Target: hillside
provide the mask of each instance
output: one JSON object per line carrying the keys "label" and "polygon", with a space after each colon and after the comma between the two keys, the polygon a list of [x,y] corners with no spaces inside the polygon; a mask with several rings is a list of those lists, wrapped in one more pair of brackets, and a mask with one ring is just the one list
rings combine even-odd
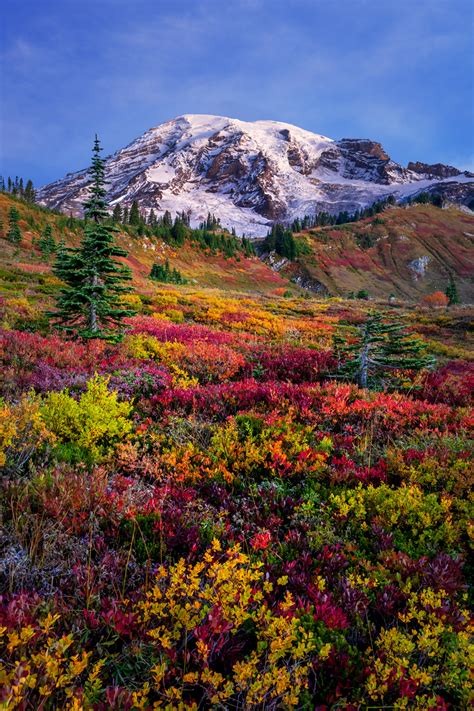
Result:
{"label": "hillside", "polygon": [[[105,159],[110,204],[129,208],[134,200],[138,201],[142,210],[147,213],[152,209],[161,216],[168,209],[173,215],[188,211],[192,226],[197,226],[210,211],[220,218],[223,226],[251,237],[264,236],[273,222],[285,222],[321,211],[336,213],[343,211],[353,212],[391,194],[400,200],[421,191],[431,191],[453,202],[469,205],[474,201],[474,175],[443,164],[428,165],[415,160],[404,167],[394,162],[377,141],[348,138],[337,141],[279,121],[261,121],[249,122],[218,116],[187,114],[150,129],[127,146]],[[37,196],[46,206],[79,216],[88,185],[87,173],[80,170],[42,188]]]}
{"label": "hillside", "polygon": [[[179,270],[187,284],[183,289],[212,288],[233,292],[273,295],[288,291],[347,297],[365,289],[371,298],[386,300],[392,296],[407,302],[419,303],[423,296],[439,290],[444,292],[451,277],[455,279],[462,303],[474,302],[474,216],[455,208],[441,209],[428,205],[414,205],[406,208],[391,207],[376,217],[332,227],[314,228],[294,235],[301,255],[293,262],[275,257],[262,260],[238,250],[233,256],[225,256],[222,250],[205,248],[188,239],[178,247],[152,235],[137,235],[135,230],[122,226],[117,238],[120,245],[128,251],[126,262],[132,270],[135,290],[149,297],[163,285],[148,277],[153,263],[164,264],[167,259],[171,268]],[[41,300],[58,289],[58,284],[52,273],[52,258],[45,260],[38,247],[38,241],[47,223],[51,223],[56,241],[65,240],[66,244],[77,245],[81,234],[81,221],[74,221],[71,228],[69,218],[14,199],[3,192],[0,196],[0,222],[4,223],[0,237],[2,248],[0,259],[0,290],[5,294],[24,292]],[[5,239],[9,210],[13,205],[19,210],[22,239],[18,249]]]}
{"label": "hillside", "polygon": [[[242,252],[236,252],[235,256],[227,257],[219,250],[204,249],[187,240],[184,245],[176,247],[156,238],[144,236],[140,237],[124,228],[117,236],[117,242],[128,251],[128,256],[124,261],[132,270],[134,287],[141,295],[150,296],[163,285],[148,278],[153,263],[163,263],[168,259],[171,267],[178,270],[188,282],[189,288],[217,288],[227,291],[268,293],[291,286],[286,278],[272,270],[256,257],[248,257]],[[52,258],[44,260],[37,243],[46,225],[51,223],[56,243],[63,239],[68,246],[77,245],[80,241],[82,226],[80,221],[75,221],[71,228],[67,217],[15,199],[5,193],[0,193],[0,221],[4,227],[0,234],[1,249],[0,260],[0,292],[35,296],[40,300],[58,288],[58,282],[52,274]],[[20,214],[20,227],[23,236],[18,248],[5,239],[11,206],[17,208]]]}
{"label": "hillside", "polygon": [[463,302],[472,303],[474,299],[474,214],[468,214],[456,208],[442,209],[429,205],[414,205],[407,208],[392,207],[375,217],[338,226],[315,228],[295,236],[301,253],[296,262],[280,262],[279,274],[298,280],[301,285],[323,293],[345,296],[365,289],[372,298],[386,298],[390,296],[409,301],[419,301],[423,296],[438,290],[444,291],[451,278],[455,279]]}

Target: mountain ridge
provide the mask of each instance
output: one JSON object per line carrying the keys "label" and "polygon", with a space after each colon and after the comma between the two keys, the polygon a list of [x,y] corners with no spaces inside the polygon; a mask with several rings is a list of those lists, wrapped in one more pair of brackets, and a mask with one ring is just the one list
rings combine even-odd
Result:
{"label": "mountain ridge", "polygon": [[[206,114],[185,114],[150,129],[123,148],[106,158],[106,176],[109,183],[109,200],[112,206],[117,203],[129,207],[135,199],[145,213],[153,209],[158,215],[168,210],[173,214],[188,212],[192,225],[197,226],[210,211],[220,218],[223,226],[251,237],[263,236],[274,222],[289,222],[297,217],[321,211],[332,212],[355,211],[393,193],[399,201],[425,190],[445,196],[451,201],[466,205],[474,204],[474,174],[449,166],[410,161],[406,168],[392,160],[380,143],[369,139],[346,138],[335,140],[284,122],[265,120],[251,122]],[[83,169],[41,188],[38,193],[39,201],[49,207],[78,215],[87,192],[88,173]]]}

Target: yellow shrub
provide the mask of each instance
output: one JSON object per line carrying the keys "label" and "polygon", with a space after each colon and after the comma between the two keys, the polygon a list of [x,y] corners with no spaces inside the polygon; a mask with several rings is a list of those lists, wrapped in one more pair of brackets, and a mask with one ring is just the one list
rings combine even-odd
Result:
{"label": "yellow shrub", "polygon": [[107,387],[109,379],[96,374],[88,383],[86,392],[77,401],[72,398],[67,391],[48,393],[41,408],[41,416],[48,427],[61,443],[71,443],[87,450],[95,457],[101,454],[110,447],[126,438],[131,430],[130,416],[132,407],[129,402],[118,402],[116,391],[109,392]]}
{"label": "yellow shrub", "polygon": [[51,432],[49,432],[41,418],[39,400],[32,394],[23,396],[19,402],[13,405],[0,404],[0,467],[7,465],[12,468],[20,468],[25,465],[39,446],[47,442],[52,442],[54,438]]}
{"label": "yellow shrub", "polygon": [[175,323],[182,323],[184,320],[184,315],[182,311],[177,309],[166,309],[164,313],[167,318],[168,318]]}
{"label": "yellow shrub", "polygon": [[178,304],[178,298],[179,294],[176,292],[162,290],[164,291],[157,291],[152,299],[152,304],[157,307],[164,306],[170,306]]}
{"label": "yellow shrub", "polygon": [[5,300],[2,307],[2,320],[0,324],[3,329],[13,329],[27,322],[33,321],[38,318],[40,313],[38,309],[31,304],[25,297],[14,297],[6,299]]}
{"label": "yellow shrub", "polygon": [[0,408],[0,466],[4,465],[6,461],[6,449],[12,444],[16,431],[16,427],[13,421],[11,409],[7,405],[2,405]]}
{"label": "yellow shrub", "polygon": [[156,337],[143,333],[139,333],[128,336],[126,340],[126,346],[129,354],[133,357],[147,359],[154,359],[167,364],[174,363],[186,350],[184,344],[173,342],[161,342]]}
{"label": "yellow shrub", "polygon": [[[374,660],[371,672],[366,681],[366,690],[369,697],[379,707],[385,707],[386,695],[390,684],[408,677],[416,683],[416,696],[412,699],[414,708],[436,709],[436,700],[432,687],[441,685],[461,701],[459,708],[470,708],[473,700],[470,672],[474,664],[474,647],[470,635],[469,610],[459,610],[456,626],[447,621],[444,613],[445,593],[426,588],[418,592],[410,592],[407,613],[399,613],[399,625],[388,629],[382,628],[370,651],[369,664]],[[406,708],[405,704],[400,703],[393,708]]]}
{"label": "yellow shrub", "polygon": [[124,305],[133,309],[137,311],[141,311],[143,304],[141,297],[137,294],[124,294],[121,299],[121,301]]}
{"label": "yellow shrub", "polygon": [[[276,700],[275,707],[292,709],[297,706],[299,697],[308,684],[308,676],[312,658],[320,651],[322,659],[327,656],[329,649],[312,632],[304,629],[297,613],[295,601],[288,590],[280,606],[280,612],[275,614],[264,602],[264,592],[272,590],[272,583],[265,580],[262,563],[252,561],[238,546],[223,552],[217,539],[201,560],[194,564],[188,564],[182,559],[171,568],[159,567],[155,584],[133,611],[138,620],[149,628],[149,634],[157,649],[183,648],[186,638],[196,635],[197,661],[186,669],[186,681],[200,682],[207,694],[206,707],[218,705],[227,709],[229,699],[236,693],[244,700],[242,708],[266,707],[269,699]],[[227,627],[235,634],[244,624],[252,623],[257,640],[256,649],[244,660],[235,662],[231,670],[223,674],[210,670],[208,661],[212,648],[194,632],[204,623],[210,610],[218,610]],[[177,708],[174,702],[181,697],[180,671],[169,664],[166,655],[161,655],[161,662],[151,670],[154,675],[153,686],[171,704],[169,708]],[[176,687],[171,687],[163,683],[166,673],[175,677]]]}

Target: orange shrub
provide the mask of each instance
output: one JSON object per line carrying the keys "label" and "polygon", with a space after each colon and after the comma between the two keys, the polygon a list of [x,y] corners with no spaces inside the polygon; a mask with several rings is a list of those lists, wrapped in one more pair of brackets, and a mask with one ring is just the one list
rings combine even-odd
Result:
{"label": "orange shrub", "polygon": [[444,293],[440,291],[436,291],[431,294],[427,295],[422,299],[421,303],[431,308],[442,308],[447,306],[449,302],[448,297]]}

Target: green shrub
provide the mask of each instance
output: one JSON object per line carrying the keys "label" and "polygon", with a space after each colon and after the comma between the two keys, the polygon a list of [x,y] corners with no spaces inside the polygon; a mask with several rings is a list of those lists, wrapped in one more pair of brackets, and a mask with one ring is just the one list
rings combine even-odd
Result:
{"label": "green shrub", "polygon": [[109,392],[107,387],[109,379],[96,374],[88,383],[86,392],[77,400],[71,397],[67,390],[48,393],[41,407],[41,416],[47,427],[56,437],[60,445],[70,445],[56,450],[59,455],[63,454],[67,461],[75,462],[82,451],[87,454],[86,458],[99,459],[110,448],[127,437],[131,430],[130,416],[132,407],[130,403],[118,401],[116,391]]}

